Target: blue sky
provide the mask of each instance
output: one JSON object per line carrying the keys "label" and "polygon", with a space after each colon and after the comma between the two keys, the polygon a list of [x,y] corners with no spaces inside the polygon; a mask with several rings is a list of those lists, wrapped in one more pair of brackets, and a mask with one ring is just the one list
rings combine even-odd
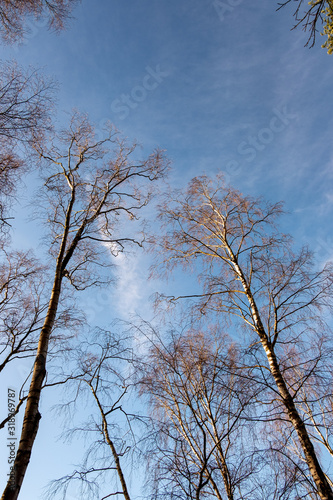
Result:
{"label": "blue sky", "polygon": [[[333,58],[320,48],[321,36],[313,49],[304,48],[307,37],[300,29],[292,31],[292,4],[276,13],[276,2],[226,0],[227,12],[222,12],[222,1],[202,0],[125,0],[85,0],[74,10],[74,18],[66,32],[57,35],[48,32],[42,23],[31,22],[32,32],[19,47],[0,47],[1,60],[16,58],[20,64],[43,68],[44,73],[57,79],[60,85],[57,108],[57,121],[62,124],[73,107],[88,113],[99,129],[107,119],[111,121],[127,136],[140,142],[147,153],[157,146],[165,149],[172,162],[171,184],[180,187],[194,176],[204,173],[213,175],[222,170],[230,183],[247,194],[266,197],[272,201],[284,200],[288,214],[282,221],[283,229],[294,234],[297,244],[309,244],[316,252],[321,263],[333,257],[332,215],[333,201],[332,187],[333,167],[332,141],[333,131],[332,96]],[[151,313],[147,302],[150,295],[164,284],[158,281],[147,284],[145,267],[150,258],[134,255],[119,262],[119,284],[115,294],[95,296],[92,316],[98,315],[113,298],[114,316],[123,316],[129,311]],[[62,447],[47,457],[41,486],[39,469],[41,456],[57,431],[49,430],[50,418],[46,413],[22,493],[22,500],[39,499],[40,488],[64,470],[69,449],[60,461]],[[13,241],[29,246],[31,229],[23,223],[23,216],[17,208],[18,232]],[[176,279],[168,287],[178,287]]]}

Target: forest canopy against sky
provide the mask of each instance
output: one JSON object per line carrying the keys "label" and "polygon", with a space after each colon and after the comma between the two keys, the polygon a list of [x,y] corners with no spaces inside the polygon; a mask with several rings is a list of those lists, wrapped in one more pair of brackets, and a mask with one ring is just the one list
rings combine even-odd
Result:
{"label": "forest canopy against sky", "polygon": [[1,65],[0,70],[0,364],[1,388],[0,445],[2,500],[48,498],[63,499],[146,498],[281,500],[306,498],[326,500],[333,498],[332,337],[332,138],[333,126],[331,104],[332,1],[244,2],[240,0],[148,1],[0,0]]}

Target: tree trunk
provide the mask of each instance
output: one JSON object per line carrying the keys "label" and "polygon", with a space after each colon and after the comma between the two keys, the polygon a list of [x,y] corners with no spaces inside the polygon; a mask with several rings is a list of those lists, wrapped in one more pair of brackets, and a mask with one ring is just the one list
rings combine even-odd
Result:
{"label": "tree trunk", "polygon": [[113,442],[110,437],[108,432],[108,428],[105,416],[103,413],[103,429],[106,440],[112,452],[113,457],[115,462],[118,475],[121,485],[124,497],[127,500],[131,500],[128,491],[126,482],[123,473],[120,463],[119,456],[116,450]]}
{"label": "tree trunk", "polygon": [[318,461],[314,447],[311,441],[304,423],[298,412],[281,372],[272,344],[269,340],[265,330],[254,298],[235,256],[231,253],[234,267],[239,279],[241,282],[249,302],[254,322],[255,329],[259,337],[266,354],[269,364],[270,370],[280,394],[283,403],[287,411],[289,419],[297,433],[304,455],[314,482],[317,488],[321,500],[333,500],[333,492],[323,471]]}
{"label": "tree trunk", "polygon": [[36,437],[41,416],[39,412],[39,404],[43,382],[46,374],[46,362],[50,335],[53,327],[57,311],[59,301],[61,285],[61,272],[57,270],[47,313],[41,332],[36,357],[28,396],[25,411],[20,441],[13,468],[13,474],[9,480],[2,495],[1,500],[17,500],[27,468],[30,460],[32,448]]}
{"label": "tree trunk", "polygon": [[102,417],[103,425],[103,433],[106,441],[111,450],[115,463],[118,475],[121,485],[123,493],[125,500],[131,500],[127,487],[126,481],[122,470],[119,458],[119,454],[117,452],[113,442],[109,435],[107,419],[105,413],[97,395],[96,391],[90,383],[89,386],[92,391],[94,397],[98,406],[100,413]]}
{"label": "tree trunk", "polygon": [[297,433],[303,452],[311,474],[318,490],[318,494],[322,500],[333,500],[333,492],[319,463],[314,448],[307,431],[306,427],[297,410],[292,397],[287,387],[282,374],[281,373],[278,362],[275,355],[274,350],[268,341],[263,346],[265,350],[271,371],[285,407],[287,411],[289,418]]}

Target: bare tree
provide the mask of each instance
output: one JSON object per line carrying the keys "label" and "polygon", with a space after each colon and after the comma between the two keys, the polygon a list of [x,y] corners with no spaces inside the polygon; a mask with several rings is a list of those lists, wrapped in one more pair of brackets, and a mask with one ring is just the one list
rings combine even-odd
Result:
{"label": "bare tree", "polygon": [[[319,344],[317,347],[318,351],[318,365],[316,370],[312,370],[311,376],[308,379],[306,385],[301,386],[299,392],[299,408],[303,413],[313,440],[318,442],[329,454],[333,459],[333,403],[332,384],[333,380],[332,351],[330,350],[324,351],[325,346]],[[297,370],[297,376],[299,380],[304,379],[304,367],[300,366]],[[328,478],[331,482],[332,487],[332,481]]]}
{"label": "bare tree", "polygon": [[311,483],[309,483],[306,475],[302,466],[302,461],[296,457],[288,454],[283,443],[273,441],[278,448],[274,447],[271,442],[276,435],[276,429],[269,429],[275,433],[270,435],[270,442],[272,446],[270,449],[266,447],[259,455],[258,466],[260,473],[251,475],[252,489],[251,493],[247,498],[259,500],[263,499],[272,500],[299,500],[303,499],[314,500],[318,500],[318,496],[313,490]]}
{"label": "bare tree", "polygon": [[[84,498],[98,498],[100,485],[106,482],[111,491],[105,498],[120,494],[127,500],[131,500],[122,464],[135,448],[135,436],[132,425],[140,419],[130,408],[131,404],[132,374],[133,350],[131,346],[131,339],[124,335],[96,328],[93,332],[89,332],[67,352],[65,368],[56,370],[57,374],[54,383],[66,381],[66,402],[55,407],[60,416],[65,414],[65,426],[70,428],[63,433],[67,441],[79,436],[87,442],[88,450],[81,466],[69,474],[52,482],[49,489],[49,497],[54,498],[55,493],[65,493],[72,482],[80,482],[81,494]],[[77,421],[77,409],[81,404],[90,410],[84,413],[85,422],[81,420],[74,426],[67,423]],[[121,488],[112,490],[110,484],[118,478]],[[68,393],[72,394],[68,402]],[[73,368],[68,373],[68,366]]]}
{"label": "bare tree", "polygon": [[7,149],[2,151],[0,154],[0,245],[3,246],[7,238],[8,232],[10,225],[8,221],[10,220],[8,209],[12,201],[13,193],[17,183],[18,171],[22,171],[23,162],[20,159]]}
{"label": "bare tree", "polygon": [[[50,276],[46,267],[41,265],[31,252],[7,252],[2,249],[1,254],[5,259],[0,265],[0,374],[6,378],[6,370],[11,363],[23,359],[30,361],[34,359],[36,354],[40,330],[43,323],[48,304],[47,297],[49,290],[47,286]],[[73,304],[67,301],[59,305],[57,317],[54,325],[50,353],[52,357],[59,357],[67,346],[66,342],[75,334],[78,328],[82,326],[83,320],[82,314],[73,308]],[[16,416],[26,399],[26,383],[32,367],[27,362],[22,367],[21,374],[24,378],[19,394],[19,401],[14,412]],[[10,417],[6,415],[0,423],[0,429],[4,428]]]}
{"label": "bare tree", "polygon": [[79,0],[0,0],[0,32],[4,41],[9,42],[13,42],[21,40],[27,30],[26,25],[27,18],[31,17],[37,20],[41,18],[47,19],[50,28],[57,31],[63,29],[68,19],[73,8]]}
{"label": "bare tree", "polygon": [[42,303],[42,298],[44,286],[43,279],[44,268],[37,262],[35,258],[27,253],[12,252],[11,254],[6,254],[7,261],[0,265],[0,372],[13,360],[35,356],[38,340],[37,333],[41,326],[46,305]]}
{"label": "bare tree", "polygon": [[[166,203],[161,207],[160,216],[168,225],[169,233],[162,238],[161,249],[161,269],[169,270],[178,263],[187,266],[196,261],[201,267],[200,277],[204,289],[195,296],[198,300],[197,311],[201,314],[210,310],[218,314],[233,315],[247,327],[249,343],[261,346],[260,355],[265,355],[260,364],[267,373],[266,382],[272,389],[283,413],[280,417],[289,423],[297,435],[301,450],[319,496],[323,500],[333,499],[332,489],[320,463],[304,419],[298,407],[298,388],[293,377],[288,377],[297,364],[306,368],[300,387],[316,367],[316,360],[312,361],[311,341],[315,343],[317,332],[326,332],[321,309],[331,305],[333,281],[331,265],[319,271],[313,267],[311,254],[305,247],[297,254],[292,252],[290,238],[277,232],[274,227],[274,221],[281,212],[281,205],[245,197],[234,189],[225,185],[220,177],[213,180],[202,177],[193,179],[185,192],[168,195]],[[295,355],[302,360],[294,362]],[[193,297],[192,293],[182,296]]]}
{"label": "bare tree", "polygon": [[143,358],[142,377],[140,381],[141,393],[147,396],[150,402],[155,422],[154,438],[149,455],[149,467],[153,472],[153,483],[154,497],[199,499],[208,496],[213,498],[233,500],[237,498],[246,498],[245,491],[251,489],[251,477],[256,471],[256,466],[259,462],[251,438],[254,434],[250,417],[255,415],[254,405],[256,393],[261,391],[261,387],[255,384],[251,376],[251,370],[241,367],[238,348],[219,332],[209,331],[204,333],[200,331],[190,330],[184,334],[178,335],[173,334],[166,345],[155,335],[149,354]]}
{"label": "bare tree", "polygon": [[[304,31],[309,31],[309,37],[306,45],[313,47],[315,43],[318,30],[318,25],[323,25],[323,35],[327,35],[328,38],[322,46],[323,48],[327,48],[329,54],[332,54],[333,50],[333,4],[332,0],[312,0],[306,3],[302,0],[296,0],[297,6],[294,12],[296,23],[293,29],[302,26]],[[290,3],[293,0],[287,0],[277,4],[279,5],[278,10]]]}
{"label": "bare tree", "polygon": [[13,197],[18,180],[28,165],[26,150],[22,161],[22,151],[16,146],[31,143],[37,136],[40,140],[44,133],[50,129],[49,114],[52,107],[52,103],[55,86],[53,82],[45,79],[34,69],[23,70],[15,63],[3,63],[0,68],[0,228],[1,234],[8,226],[8,207]]}
{"label": "bare tree", "polygon": [[[0,266],[0,371],[1,375],[12,361],[24,358],[33,358],[37,349],[38,337],[37,333],[42,323],[43,311],[46,307],[42,303],[43,284],[42,279],[43,269],[34,257],[28,253],[16,252],[7,253],[0,249],[1,255],[7,259]],[[2,429],[12,416],[18,413],[26,398],[23,394],[24,382],[19,393],[19,400],[17,405],[10,415],[1,416],[0,429]],[[27,369],[26,378],[30,375]]]}
{"label": "bare tree", "polygon": [[39,341],[25,412],[20,442],[14,464],[15,476],[15,488],[9,481],[2,496],[2,500],[17,499],[28,464],[41,417],[39,410],[40,395],[46,373],[46,364],[50,339],[56,320],[64,279],[78,290],[108,282],[110,277],[106,275],[106,268],[110,266],[110,258],[125,250],[128,244],[142,245],[142,241],[133,235],[119,234],[121,222],[126,229],[125,218],[136,220],[138,211],[146,206],[151,196],[151,190],[146,186],[162,177],[167,169],[167,163],[161,151],[156,151],[143,161],[130,161],[136,147],[126,145],[111,127],[105,140],[96,142],[94,130],[86,118],[75,114],[68,129],[57,134],[51,146],[46,149],[43,144],[36,142],[35,147],[43,165],[45,176],[44,189],[48,224],[50,228],[50,253],[54,260],[54,274],[53,285],[45,320],[40,332]]}
{"label": "bare tree", "polygon": [[1,64],[0,77],[0,139],[13,140],[28,141],[42,131],[50,129],[49,114],[52,103],[53,93],[55,89],[55,85],[53,81],[48,81],[37,71],[31,68],[28,70],[23,70],[19,65],[14,62]]}

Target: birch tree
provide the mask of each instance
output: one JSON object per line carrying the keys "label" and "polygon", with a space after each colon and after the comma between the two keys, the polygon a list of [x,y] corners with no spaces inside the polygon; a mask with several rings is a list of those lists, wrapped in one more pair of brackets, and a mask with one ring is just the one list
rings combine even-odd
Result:
{"label": "birch tree", "polygon": [[96,141],[94,129],[85,117],[75,113],[68,128],[57,133],[48,148],[36,140],[35,149],[43,166],[44,188],[39,198],[46,208],[45,219],[49,227],[49,249],[54,271],[53,285],[43,325],[40,331],[39,340],[25,411],[20,440],[14,464],[15,478],[15,485],[8,482],[2,496],[2,500],[12,500],[17,498],[30,460],[31,452],[37,433],[40,419],[39,406],[41,391],[46,374],[48,352],[53,329],[56,322],[59,305],[66,283],[79,290],[109,282],[110,278],[108,269],[113,258],[127,249],[128,245],[141,246],[144,238],[127,233],[128,225],[125,220],[136,220],[139,211],[145,207],[151,198],[150,184],[159,179],[166,173],[167,163],[161,151],[156,151],[144,160],[132,159],[135,151],[135,145],[127,145],[111,126],[104,140]]}
{"label": "birch tree", "polygon": [[[314,490],[322,500],[329,500],[333,498],[331,483],[325,473],[299,405],[299,391],[317,368],[316,344],[329,339],[324,319],[332,297],[332,267],[329,263],[320,271],[314,267],[310,251],[305,247],[296,253],[292,251],[291,238],[278,232],[275,227],[275,221],[282,211],[281,204],[269,204],[260,199],[247,198],[231,187],[224,185],[222,177],[212,179],[203,177],[192,179],[186,191],[169,194],[160,211],[160,216],[167,226],[167,233],[162,237],[160,247],[160,268],[165,272],[180,264],[186,267],[197,263],[202,290],[194,296],[190,293],[181,296],[197,299],[197,316],[209,311],[219,315],[235,316],[237,322],[243,324],[247,332],[249,346],[261,346],[258,355],[263,356],[260,364],[265,375],[265,383],[269,386],[280,409],[280,417],[292,429],[312,479]],[[301,379],[296,384],[294,374],[298,365],[304,369]],[[181,298],[176,296],[168,299],[173,300]]]}
{"label": "birch tree", "polygon": [[[57,404],[55,409],[64,419],[65,430],[62,437],[67,441],[79,438],[85,442],[87,451],[80,467],[59,479],[53,481],[49,488],[49,498],[53,498],[56,494],[63,492],[64,496],[72,483],[79,483],[81,498],[100,498],[100,487],[105,483],[109,492],[104,498],[122,494],[125,500],[131,500],[124,466],[135,449],[135,423],[140,421],[140,416],[133,412],[132,395],[133,382],[131,374],[134,354],[130,338],[124,333],[97,328],[92,331],[88,330],[82,337],[78,346],[76,341],[69,350],[64,361],[53,382],[66,381],[64,403]],[[86,411],[80,413],[79,419],[77,407],[84,407]],[[73,368],[69,372],[68,367]]]}
{"label": "birch tree", "polygon": [[[31,68],[24,70],[15,62],[7,62],[0,65],[0,260],[0,373],[6,377],[5,369],[12,360],[33,357],[37,348],[37,335],[45,308],[43,293],[45,286],[45,269],[30,252],[13,251],[10,247],[10,232],[12,221],[10,209],[15,200],[16,191],[22,176],[29,169],[28,150],[34,136],[42,140],[44,133],[50,129],[49,117],[55,88],[54,83],[42,77],[40,73]],[[22,395],[23,385],[15,412],[19,411],[26,398]],[[10,417],[2,415],[0,428],[4,427]]]}
{"label": "birch tree", "polygon": [[148,466],[152,476],[153,498],[185,498],[198,499],[208,497],[232,500],[239,498],[246,498],[246,491],[251,490],[251,478],[261,462],[254,451],[254,442],[250,439],[254,434],[250,417],[255,415],[254,404],[257,390],[260,394],[261,388],[255,384],[251,376],[251,371],[240,365],[239,351],[236,345],[231,343],[226,336],[212,329],[206,332],[191,329],[187,332],[179,335],[172,334],[171,338],[165,343],[155,335],[149,354],[144,360],[140,383],[141,393],[148,397],[154,421],[154,436],[149,453]]}

